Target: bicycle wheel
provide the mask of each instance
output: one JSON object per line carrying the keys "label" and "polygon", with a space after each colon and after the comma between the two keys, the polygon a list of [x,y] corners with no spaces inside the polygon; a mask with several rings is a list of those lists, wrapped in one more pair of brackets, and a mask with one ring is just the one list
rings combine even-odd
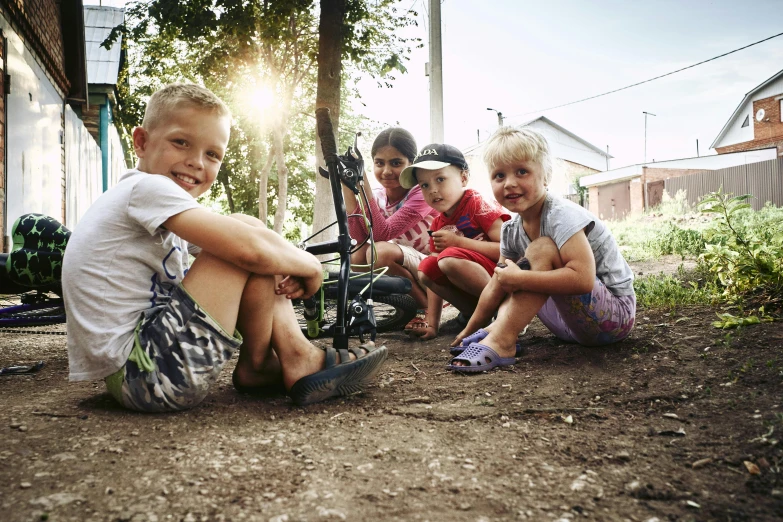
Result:
{"label": "bicycle wheel", "polygon": [[[415,301],[411,296],[403,294],[393,294],[382,296],[376,296],[373,301],[373,307],[376,320],[376,331],[380,333],[401,330],[416,315],[417,307]],[[337,299],[326,297],[324,301],[324,322],[322,326],[327,326],[332,324],[336,321]],[[301,329],[307,336],[307,324],[304,318],[303,306],[301,300],[294,303],[295,312]],[[328,337],[328,332],[321,331],[318,337]]]}
{"label": "bicycle wheel", "polygon": [[396,330],[400,330],[412,319],[416,316],[417,308],[416,302],[411,296],[404,294],[394,294],[386,296],[379,296],[374,299],[374,311],[376,319],[376,328],[377,332],[387,332]]}
{"label": "bicycle wheel", "polygon": [[16,295],[6,295],[0,296],[0,329],[36,327],[61,324],[65,324],[66,318],[63,300],[54,294],[20,294]]}

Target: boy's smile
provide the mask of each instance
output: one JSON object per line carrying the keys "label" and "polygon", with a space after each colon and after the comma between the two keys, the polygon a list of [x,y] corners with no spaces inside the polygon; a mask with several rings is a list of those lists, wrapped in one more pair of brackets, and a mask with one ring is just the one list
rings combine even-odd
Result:
{"label": "boy's smile", "polygon": [[230,133],[230,119],[226,116],[220,116],[212,111],[183,104],[168,113],[165,120],[149,131],[139,127],[134,130],[133,136],[135,152],[139,158],[138,170],[152,174],[163,175],[171,179],[195,198],[205,193],[211,186],[215,180],[225,153]]}
{"label": "boy's smile", "polygon": [[510,211],[521,214],[524,221],[527,211],[537,209],[537,204],[542,203],[546,194],[546,186],[544,182],[544,174],[541,167],[537,162],[529,161],[519,161],[506,165],[499,165],[494,168],[491,174],[491,184],[494,196],[498,202]]}
{"label": "boy's smile", "polygon": [[451,215],[458,205],[464,193],[467,182],[467,173],[452,164],[441,169],[433,170],[416,169],[416,179],[429,206],[447,216]]}

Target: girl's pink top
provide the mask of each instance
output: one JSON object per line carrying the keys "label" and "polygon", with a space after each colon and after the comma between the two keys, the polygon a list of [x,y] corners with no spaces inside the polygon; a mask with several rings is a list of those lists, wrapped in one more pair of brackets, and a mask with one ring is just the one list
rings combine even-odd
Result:
{"label": "girl's pink top", "polygon": [[[369,202],[369,210],[372,217],[374,240],[379,241],[390,241],[403,246],[407,246],[425,254],[430,254],[429,237],[427,232],[433,220],[439,214],[425,202],[420,186],[414,186],[401,201],[388,202],[385,191],[381,186],[373,190],[373,197]],[[349,232],[352,238],[361,243],[367,236],[367,231],[363,218],[353,217],[349,219]],[[358,214],[358,207],[352,213]]]}

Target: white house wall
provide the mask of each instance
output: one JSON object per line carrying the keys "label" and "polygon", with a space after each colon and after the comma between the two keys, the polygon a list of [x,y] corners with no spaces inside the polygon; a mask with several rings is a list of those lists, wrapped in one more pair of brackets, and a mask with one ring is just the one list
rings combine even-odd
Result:
{"label": "white house wall", "polygon": [[73,230],[80,219],[89,207],[102,193],[102,155],[98,145],[78,117],[69,106],[66,106],[65,117],[65,149],[66,171],[66,226]]}
{"label": "white house wall", "polygon": [[605,170],[607,166],[606,156],[587,146],[583,143],[569,135],[541,120],[537,120],[526,126],[544,135],[547,139],[552,150],[554,157],[558,158],[589,167],[596,170]]}
{"label": "white house wall", "polygon": [[7,38],[7,72],[10,76],[10,93],[7,97],[6,151],[7,187],[6,193],[7,207],[7,223],[9,228],[21,214],[32,212],[48,214],[62,220],[62,131],[63,103],[62,98],[27,48],[5,19],[0,16],[0,24]]}

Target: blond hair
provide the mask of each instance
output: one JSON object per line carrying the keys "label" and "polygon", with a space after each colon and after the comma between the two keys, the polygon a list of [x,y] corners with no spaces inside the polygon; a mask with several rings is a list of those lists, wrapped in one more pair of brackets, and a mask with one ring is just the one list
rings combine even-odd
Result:
{"label": "blond hair", "polygon": [[141,126],[149,132],[166,119],[169,113],[181,106],[186,105],[213,112],[220,117],[231,117],[230,110],[222,100],[209,90],[196,84],[175,84],[167,85],[154,93],[149,99]]}
{"label": "blond hair", "polygon": [[538,163],[541,167],[544,175],[544,184],[548,185],[552,177],[552,161],[550,149],[546,138],[538,132],[527,128],[501,127],[490,137],[485,146],[483,158],[489,172],[492,173],[494,169],[500,165],[509,165],[519,161],[530,161]]}

